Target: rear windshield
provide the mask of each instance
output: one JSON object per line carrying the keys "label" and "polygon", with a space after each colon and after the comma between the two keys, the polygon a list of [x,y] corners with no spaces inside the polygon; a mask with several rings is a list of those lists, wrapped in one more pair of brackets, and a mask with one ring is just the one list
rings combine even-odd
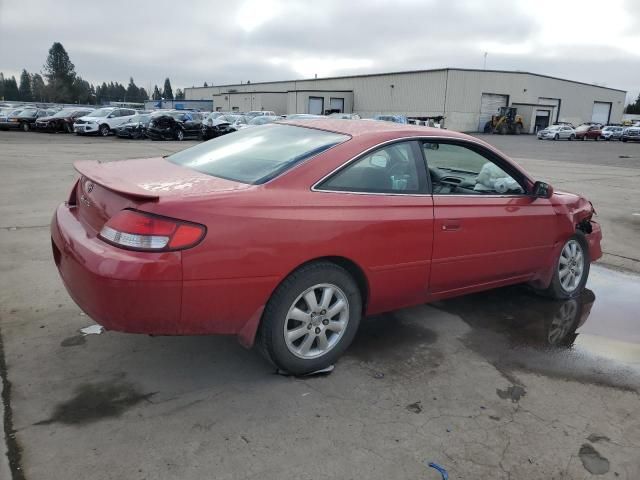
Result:
{"label": "rear windshield", "polygon": [[187,167],[209,175],[249,184],[262,184],[304,160],[349,139],[346,135],[314,129],[278,124],[270,124],[241,130],[200,144],[167,157],[173,163]]}

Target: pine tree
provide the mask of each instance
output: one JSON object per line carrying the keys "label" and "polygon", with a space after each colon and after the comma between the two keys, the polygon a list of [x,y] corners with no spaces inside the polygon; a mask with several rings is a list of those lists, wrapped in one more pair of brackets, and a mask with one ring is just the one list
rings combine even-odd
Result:
{"label": "pine tree", "polygon": [[74,66],[70,59],[68,54],[61,43],[55,42],[49,50],[48,56],[45,64],[43,68],[47,79],[50,93],[50,100],[56,102],[68,102],[73,101],[73,84],[76,75]]}
{"label": "pine tree", "polygon": [[130,77],[129,85],[128,86],[126,90],[126,98],[128,102],[140,102],[140,92],[134,81],[133,77]]}
{"label": "pine tree", "polygon": [[4,92],[5,100],[11,100],[15,101],[19,100],[19,96],[18,87],[16,80],[14,76],[10,78],[6,78],[4,81]]}
{"label": "pine tree", "polygon": [[206,81],[205,81],[203,86],[206,87],[208,87],[208,85]]}
{"label": "pine tree", "polygon": [[168,100],[172,100],[175,98],[174,97],[171,85],[170,80],[169,78],[166,78],[164,83],[164,87],[163,94],[162,93],[163,98]]}
{"label": "pine tree", "polygon": [[183,90],[182,90],[178,88],[176,91],[175,99],[178,100],[184,100],[185,95],[184,94]]}
{"label": "pine tree", "polygon": [[46,86],[42,76],[38,73],[32,75],[31,82],[32,93],[34,101],[45,102],[47,98]]}
{"label": "pine tree", "polygon": [[162,95],[157,85],[154,85],[154,90],[152,95],[152,99],[155,100],[160,100],[162,97]]}
{"label": "pine tree", "polygon": [[0,100],[4,100],[5,91],[4,88],[4,76],[2,72],[0,72]]}
{"label": "pine tree", "polygon": [[29,102],[33,100],[31,81],[31,78],[28,72],[24,68],[20,77],[20,84],[18,89],[19,93],[19,97],[21,101]]}
{"label": "pine tree", "polygon": [[143,102],[149,99],[149,97],[147,91],[142,87],[140,87],[139,90],[139,96],[140,102]]}

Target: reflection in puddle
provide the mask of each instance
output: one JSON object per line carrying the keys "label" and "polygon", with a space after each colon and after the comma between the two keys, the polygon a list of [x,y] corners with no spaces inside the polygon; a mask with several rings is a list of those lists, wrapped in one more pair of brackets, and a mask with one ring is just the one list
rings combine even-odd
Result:
{"label": "reflection in puddle", "polygon": [[564,301],[557,301],[542,297],[521,286],[504,288],[439,302],[434,306],[461,317],[473,330],[462,339],[466,345],[482,355],[504,373],[514,369],[528,370],[548,375],[640,391],[640,316],[637,312],[640,305],[640,277],[592,265],[588,287],[580,297]]}

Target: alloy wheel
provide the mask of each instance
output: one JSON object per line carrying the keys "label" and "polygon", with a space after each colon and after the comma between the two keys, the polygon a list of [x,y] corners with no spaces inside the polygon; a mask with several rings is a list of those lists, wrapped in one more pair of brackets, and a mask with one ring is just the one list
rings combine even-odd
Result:
{"label": "alloy wheel", "polygon": [[312,286],[299,295],[288,310],[284,325],[285,344],[292,354],[303,359],[311,359],[320,357],[324,355],[337,345],[346,330],[349,319],[349,302],[345,293],[336,285],[324,283]]}
{"label": "alloy wheel", "polygon": [[567,242],[563,248],[558,263],[558,269],[559,279],[563,289],[568,293],[571,293],[577,289],[581,282],[584,269],[584,265],[585,261],[582,247],[578,241],[572,239]]}

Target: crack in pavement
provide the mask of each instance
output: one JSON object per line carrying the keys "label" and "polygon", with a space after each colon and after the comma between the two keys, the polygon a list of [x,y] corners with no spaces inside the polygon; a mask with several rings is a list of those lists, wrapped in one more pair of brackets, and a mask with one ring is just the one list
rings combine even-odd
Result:
{"label": "crack in pavement", "polygon": [[8,378],[7,368],[2,333],[0,328],[0,375],[2,382],[2,390],[1,395],[4,413],[3,417],[4,431],[7,454],[12,480],[25,480],[24,473],[21,464],[22,450],[16,438],[16,432],[13,426],[13,414],[11,406],[11,383]]}

